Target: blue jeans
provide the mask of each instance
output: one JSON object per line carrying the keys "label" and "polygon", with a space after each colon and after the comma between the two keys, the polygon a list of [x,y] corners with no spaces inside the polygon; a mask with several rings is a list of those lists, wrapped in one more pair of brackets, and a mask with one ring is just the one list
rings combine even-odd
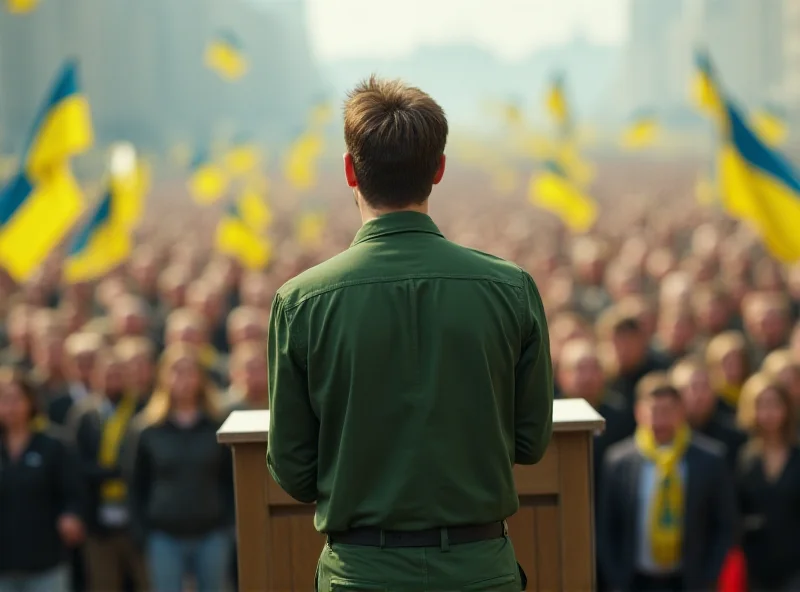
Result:
{"label": "blue jeans", "polygon": [[188,575],[194,579],[196,592],[218,592],[224,589],[229,568],[232,545],[231,537],[227,531],[217,531],[201,537],[193,538],[177,538],[163,532],[156,531],[151,533],[147,541],[147,560],[152,585],[154,592],[182,592],[184,579]]}
{"label": "blue jeans", "polygon": [[8,575],[0,575],[0,592],[68,592],[69,588],[69,571],[67,566],[63,565],[34,575],[22,575],[18,576]]}

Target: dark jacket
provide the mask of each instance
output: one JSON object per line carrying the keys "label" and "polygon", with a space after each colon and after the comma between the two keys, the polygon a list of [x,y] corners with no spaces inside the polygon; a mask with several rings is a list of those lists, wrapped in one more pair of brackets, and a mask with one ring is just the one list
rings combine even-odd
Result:
{"label": "dark jacket", "polygon": [[[604,394],[603,400],[596,411],[607,421],[603,432],[595,436],[593,445],[594,463],[595,492],[599,492],[601,484],[603,471],[603,461],[609,448],[615,444],[631,436],[635,430],[635,423],[623,397],[615,391],[609,391]],[[595,502],[600,498],[595,493]]]}
{"label": "dark jacket", "polygon": [[[88,495],[87,502],[87,525],[91,533],[106,534],[110,530],[102,524],[99,515],[101,504],[100,490],[108,479],[122,479],[122,464],[124,443],[121,447],[119,458],[120,462],[114,467],[102,467],[98,461],[103,431],[107,419],[101,411],[102,400],[95,396],[91,396],[77,403],[74,408],[74,425],[70,426],[73,431],[71,435],[74,440],[84,479],[87,485]],[[141,409],[141,403],[137,411]]]}
{"label": "dark jacket", "polygon": [[792,584],[797,582],[800,575],[800,450],[796,445],[791,450],[781,475],[774,481],[768,480],[764,473],[762,456],[753,450],[743,449],[738,463],[736,475],[736,486],[743,529],[743,546],[746,557],[751,588],[759,590],[797,590]]}
{"label": "dark jacket", "polygon": [[747,437],[745,433],[738,429],[734,421],[728,414],[726,410],[718,403],[714,412],[708,421],[702,426],[696,426],[696,431],[724,445],[726,449],[726,459],[729,467],[733,473],[741,447],[747,441]]}
{"label": "dark jacket", "polygon": [[36,573],[51,569],[67,560],[68,554],[57,531],[57,521],[60,516],[67,513],[83,518],[85,514],[85,492],[76,457],[61,439],[49,433],[35,433],[19,459],[12,463],[5,447],[0,440],[0,574],[17,573]]}
{"label": "dark jacket", "polygon": [[221,424],[203,415],[196,424],[190,427],[180,427],[170,420],[144,428],[137,436],[128,489],[131,524],[135,536],[142,543],[150,530],[162,531],[177,537],[201,536],[233,525],[234,510],[232,464],[230,451],[216,442],[216,432]]}
{"label": "dark jacket", "polygon": [[[715,587],[724,560],[733,543],[736,511],[734,494],[729,472],[725,463],[724,454],[721,445],[695,433],[684,458],[687,472],[684,513],[682,571],[685,590],[709,590]],[[638,493],[641,470],[645,460],[636,446],[632,437],[610,447],[606,458],[597,518],[598,524],[597,551],[601,570],[610,590],[630,591],[636,568],[636,559],[639,545],[647,543],[639,540],[638,508],[639,504]]]}

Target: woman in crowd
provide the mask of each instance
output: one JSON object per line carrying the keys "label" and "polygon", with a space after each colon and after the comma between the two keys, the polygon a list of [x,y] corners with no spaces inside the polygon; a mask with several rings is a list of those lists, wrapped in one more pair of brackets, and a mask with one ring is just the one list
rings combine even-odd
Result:
{"label": "woman in crowd", "polygon": [[796,418],[789,395],[781,385],[767,374],[759,373],[749,379],[743,387],[738,416],[741,426],[750,433],[751,439],[742,451],[737,469],[736,480],[743,532],[743,547],[747,561],[747,571],[752,591],[792,591],[800,589],[800,470],[800,450],[797,444]]}
{"label": "woman in crowd", "polygon": [[197,592],[217,592],[224,588],[232,545],[233,509],[232,467],[229,452],[215,441],[219,424],[215,399],[196,348],[177,342],[166,349],[161,360],[156,390],[139,418],[128,494],[131,511],[131,522],[138,531],[138,538],[144,545],[153,589],[157,592],[181,592],[186,575],[194,579]]}
{"label": "woman in crowd", "polygon": [[66,592],[69,586],[68,549],[81,543],[84,537],[83,515],[85,496],[78,460],[59,439],[36,427],[38,414],[37,399],[33,388],[20,372],[6,367],[0,370],[0,592]]}
{"label": "woman in crowd", "polygon": [[744,337],[740,331],[726,331],[714,337],[708,344],[706,350],[706,362],[714,392],[719,397],[722,411],[731,416],[735,415],[743,383],[749,374],[749,367],[747,353],[747,345]]}

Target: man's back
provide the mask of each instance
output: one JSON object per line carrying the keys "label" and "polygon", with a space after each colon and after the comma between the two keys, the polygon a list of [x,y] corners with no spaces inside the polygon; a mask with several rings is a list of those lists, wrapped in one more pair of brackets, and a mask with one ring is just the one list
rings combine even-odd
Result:
{"label": "man's back", "polygon": [[551,433],[552,383],[547,331],[540,297],[529,275],[511,263],[446,242],[428,216],[413,211],[383,215],[364,226],[349,250],[288,282],[278,293],[272,313],[270,375],[272,389],[286,389],[295,383],[308,391],[279,396],[273,403],[272,413],[282,417],[283,424],[270,426],[269,468],[281,486],[300,500],[318,502],[316,527],[325,533],[361,526],[378,526],[385,529],[410,530],[501,521],[515,512],[518,506],[512,475],[513,463],[530,464],[542,457]]}

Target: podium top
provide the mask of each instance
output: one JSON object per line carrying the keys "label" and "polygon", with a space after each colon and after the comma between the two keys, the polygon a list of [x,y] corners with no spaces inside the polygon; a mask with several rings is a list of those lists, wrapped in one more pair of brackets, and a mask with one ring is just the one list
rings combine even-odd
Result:
{"label": "podium top", "polygon": [[[216,434],[218,442],[223,444],[266,443],[271,413],[267,410],[253,410],[251,411],[234,411],[227,419]],[[585,399],[558,399],[554,401],[553,412],[553,432],[564,432],[587,431],[595,432],[602,431],[605,426],[605,420]]]}

